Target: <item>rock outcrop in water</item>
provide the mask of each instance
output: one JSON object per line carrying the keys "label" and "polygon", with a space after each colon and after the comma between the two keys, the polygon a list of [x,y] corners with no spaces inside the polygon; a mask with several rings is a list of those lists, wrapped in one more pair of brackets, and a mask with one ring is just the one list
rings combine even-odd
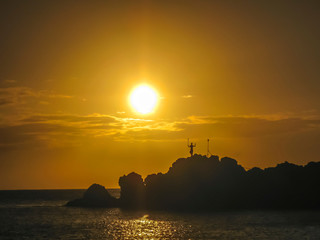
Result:
{"label": "rock outcrop in water", "polygon": [[320,162],[311,162],[304,166],[295,165],[287,162],[279,164],[275,167],[262,169],[256,167],[247,171],[232,158],[225,157],[220,160],[218,156],[206,157],[198,154],[187,158],[181,158],[174,162],[167,173],[150,174],[144,181],[138,173],[132,173],[120,177],[119,182],[121,189],[120,199],[115,199],[100,185],[89,187],[83,199],[69,202],[68,206],[82,206],[87,207],[94,206],[132,208],[136,209],[140,208],[153,209],[199,211],[223,209],[291,209],[320,208]]}
{"label": "rock outcrop in water", "polygon": [[86,191],[83,196],[84,197],[79,199],[73,200],[68,202],[66,206],[79,207],[119,207],[119,200],[111,196],[107,190],[102,186],[98,184],[92,184]]}
{"label": "rock outcrop in water", "polygon": [[145,191],[146,191],[144,182],[142,178],[139,174],[133,172],[129,174],[121,177],[120,177],[119,181],[119,185],[121,189],[120,196],[120,205],[126,208],[133,208],[140,209],[145,207]]}

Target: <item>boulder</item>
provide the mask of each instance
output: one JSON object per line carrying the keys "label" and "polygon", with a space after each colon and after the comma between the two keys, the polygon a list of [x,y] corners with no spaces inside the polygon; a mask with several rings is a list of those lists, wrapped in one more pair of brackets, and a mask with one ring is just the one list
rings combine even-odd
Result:
{"label": "boulder", "polygon": [[70,201],[66,204],[66,206],[79,207],[108,207],[110,208],[119,206],[118,201],[119,200],[111,196],[104,186],[97,184],[92,184],[86,191],[83,196],[83,198],[77,199]]}

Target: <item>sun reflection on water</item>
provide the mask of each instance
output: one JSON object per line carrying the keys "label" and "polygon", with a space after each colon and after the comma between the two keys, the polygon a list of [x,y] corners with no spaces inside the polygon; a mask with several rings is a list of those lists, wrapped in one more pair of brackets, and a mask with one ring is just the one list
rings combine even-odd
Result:
{"label": "sun reflection on water", "polygon": [[149,219],[149,215],[146,214],[136,219],[120,219],[112,223],[112,226],[106,226],[107,235],[114,237],[116,239],[160,239],[158,238],[165,239],[172,239],[176,231],[175,227],[168,221],[162,221]]}
{"label": "sun reflection on water", "polygon": [[172,226],[169,222],[165,221],[157,221],[148,219],[149,215],[145,215],[141,218],[136,220],[130,221],[129,222],[130,228],[130,232],[127,237],[141,236],[139,237],[145,238],[143,237],[149,238],[152,236],[168,236],[168,237],[172,235]]}

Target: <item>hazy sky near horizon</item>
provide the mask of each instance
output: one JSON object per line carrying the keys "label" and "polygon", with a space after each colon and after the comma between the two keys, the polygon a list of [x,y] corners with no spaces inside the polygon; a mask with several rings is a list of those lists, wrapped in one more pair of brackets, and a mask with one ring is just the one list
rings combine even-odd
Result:
{"label": "hazy sky near horizon", "polygon": [[[110,187],[118,187],[118,177],[134,171],[144,176],[152,173],[165,172],[177,158],[188,156],[187,138],[197,142],[196,153],[206,154],[206,138],[211,138],[211,152],[216,155],[234,157],[244,168],[274,166],[278,163],[287,161],[303,165],[310,161],[320,161],[320,46],[320,3],[316,1],[213,1],[206,0],[120,1],[60,1],[36,0],[26,1],[5,0],[0,3],[0,189],[45,188],[85,188],[95,182]],[[147,115],[135,114],[128,103],[128,96],[133,88],[144,82],[154,87],[160,96],[159,103],[154,113]]]}

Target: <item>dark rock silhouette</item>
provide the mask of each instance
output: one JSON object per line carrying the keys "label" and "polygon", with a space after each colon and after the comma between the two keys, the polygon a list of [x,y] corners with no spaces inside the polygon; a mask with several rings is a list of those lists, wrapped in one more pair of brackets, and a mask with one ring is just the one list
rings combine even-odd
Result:
{"label": "dark rock silhouette", "polygon": [[202,211],[227,209],[320,209],[320,162],[311,162],[304,166],[301,166],[286,162],[271,168],[261,169],[256,167],[247,171],[232,158],[225,157],[220,160],[218,156],[208,157],[196,154],[191,157],[179,159],[173,163],[168,172],[148,175],[144,181],[138,173],[132,173],[120,177],[119,182],[121,189],[121,195],[118,202],[108,194],[108,198],[97,192],[107,192],[102,186],[98,185],[100,190],[89,191],[90,187],[85,194],[83,199],[70,202],[70,206],[95,206],[100,203],[97,199],[104,203],[98,206],[112,207],[117,205],[123,208],[139,208],[182,211]]}
{"label": "dark rock silhouette", "polygon": [[146,186],[147,205],[149,208],[164,209],[171,209],[180,210],[189,209],[196,210],[201,209],[229,207],[235,207],[237,204],[236,198],[239,193],[245,171],[241,166],[237,164],[236,160],[229,158],[222,158],[220,162],[217,156],[208,157],[199,155],[195,155],[192,157],[178,159],[172,166],[166,174],[149,175],[145,180]]}
{"label": "dark rock silhouette", "polygon": [[98,184],[92,184],[86,191],[83,196],[83,198],[78,199],[71,201],[67,202],[67,206],[80,207],[118,207],[120,206],[118,200],[110,195],[108,191],[102,186]]}
{"label": "dark rock silhouette", "polygon": [[120,196],[120,200],[121,206],[128,208],[144,208],[145,206],[145,187],[144,182],[142,178],[139,174],[133,172],[129,174],[121,177],[120,177],[119,181],[119,185],[121,189]]}

